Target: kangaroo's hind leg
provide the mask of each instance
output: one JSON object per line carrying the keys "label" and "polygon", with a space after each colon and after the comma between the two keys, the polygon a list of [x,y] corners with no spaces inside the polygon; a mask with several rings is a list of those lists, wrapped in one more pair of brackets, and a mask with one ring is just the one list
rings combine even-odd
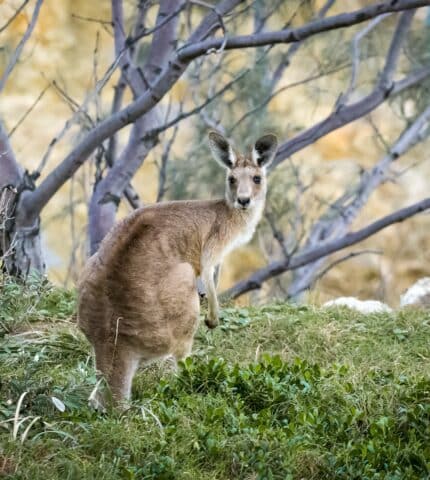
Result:
{"label": "kangaroo's hind leg", "polygon": [[[96,367],[106,380],[109,387],[111,399],[114,404],[129,401],[131,394],[132,381],[140,362],[141,354],[122,342],[119,337],[116,344],[107,343],[95,345]],[[106,403],[106,397],[103,403]]]}
{"label": "kangaroo's hind leg", "polygon": [[163,282],[160,286],[159,300],[163,310],[164,320],[169,328],[171,341],[170,344],[170,353],[176,361],[180,361],[190,355],[193,343],[194,335],[198,326],[198,320],[200,308],[199,296],[196,286],[196,277],[192,266],[188,263],[181,263],[172,267],[168,272]]}

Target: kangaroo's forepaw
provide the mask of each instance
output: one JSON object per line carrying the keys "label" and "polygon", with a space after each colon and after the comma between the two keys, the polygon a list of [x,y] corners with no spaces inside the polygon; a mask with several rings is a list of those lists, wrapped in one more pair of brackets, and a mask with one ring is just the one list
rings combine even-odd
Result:
{"label": "kangaroo's forepaw", "polygon": [[213,329],[217,327],[219,323],[219,321],[217,317],[213,318],[213,317],[206,316],[208,317],[205,317],[205,322],[206,326],[210,329]]}
{"label": "kangaroo's forepaw", "polygon": [[106,413],[107,409],[106,408],[106,404],[105,399],[101,396],[103,395],[91,395],[88,400],[88,406],[93,409],[101,413]]}

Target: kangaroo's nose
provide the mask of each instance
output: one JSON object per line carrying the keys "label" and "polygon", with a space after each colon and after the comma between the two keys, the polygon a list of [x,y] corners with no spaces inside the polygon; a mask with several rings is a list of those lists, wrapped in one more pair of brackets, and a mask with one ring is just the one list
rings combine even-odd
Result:
{"label": "kangaroo's nose", "polygon": [[244,207],[248,206],[250,203],[250,198],[248,197],[240,197],[237,199],[239,204]]}

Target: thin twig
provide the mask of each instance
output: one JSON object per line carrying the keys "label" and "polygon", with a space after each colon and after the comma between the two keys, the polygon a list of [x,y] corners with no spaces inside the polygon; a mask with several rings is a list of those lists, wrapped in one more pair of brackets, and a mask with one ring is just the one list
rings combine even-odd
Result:
{"label": "thin twig", "polygon": [[152,139],[160,133],[170,128],[175,125],[179,122],[201,111],[218,97],[230,88],[233,84],[237,82],[247,74],[249,73],[250,69],[248,68],[243,71],[239,74],[232,80],[225,85],[211,96],[206,99],[203,103],[196,107],[186,112],[182,112],[173,119],[161,126],[150,130],[145,134],[144,139]]}
{"label": "thin twig", "polygon": [[[53,149],[56,145],[65,135],[72,125],[75,124],[81,113],[84,113],[88,105],[95,96],[99,95],[115,71],[120,60],[121,53],[108,68],[103,76],[95,87],[93,91],[89,92],[80,106],[76,110],[71,118],[66,121],[63,127],[57,135],[52,139],[39,164],[35,171],[41,173],[47,162],[51,154]],[[55,81],[51,84],[60,92],[62,91]],[[77,101],[72,103],[77,105]]]}
{"label": "thin twig", "polygon": [[383,251],[381,250],[363,250],[361,251],[351,252],[334,261],[327,266],[320,272],[318,273],[313,282],[314,284],[319,280],[325,276],[328,272],[336,266],[352,258],[366,254],[382,255]]}
{"label": "thin twig", "polygon": [[28,0],[24,0],[21,5],[17,8],[13,15],[8,19],[4,25],[0,27],[0,33],[3,31],[7,29],[7,28],[15,19],[21,12],[27,4],[30,1]]}
{"label": "thin twig", "polygon": [[160,202],[163,198],[167,190],[166,186],[167,174],[167,166],[171,149],[174,142],[176,138],[178,130],[178,125],[176,125],[173,133],[171,137],[167,143],[164,148],[159,167],[159,180],[157,196],[156,202]]}
{"label": "thin twig", "polygon": [[24,47],[31,35],[37,22],[39,13],[43,2],[43,0],[37,0],[33,13],[31,20],[23,36],[13,54],[7,66],[4,71],[3,75],[0,80],[0,92],[2,91],[11,73],[15,66],[18,61]]}
{"label": "thin twig", "polygon": [[350,82],[348,87],[345,93],[341,95],[337,103],[338,108],[346,104],[356,87],[358,75],[360,60],[360,44],[361,40],[383,20],[391,15],[391,13],[387,13],[375,18],[370,21],[366,27],[357,33],[354,37],[352,43],[352,68]]}
{"label": "thin twig", "polygon": [[161,28],[180,13],[186,7],[187,3],[183,2],[177,9],[167,16],[160,22],[154,27],[150,29],[144,29],[138,33],[132,38],[127,39],[127,44],[131,45],[137,43],[141,39],[146,36],[148,36],[154,33]]}
{"label": "thin twig", "polygon": [[258,111],[266,106],[272,100],[277,96],[285,91],[325,77],[333,74],[343,70],[349,67],[351,63],[347,63],[336,67],[330,70],[310,76],[302,80],[297,81],[286,85],[280,88],[272,93],[268,96],[260,103],[257,106],[243,114],[241,118],[230,128],[228,135],[231,135],[236,128],[245,120],[250,116],[254,114]]}
{"label": "thin twig", "polygon": [[37,105],[43,97],[46,92],[50,87],[50,85],[47,85],[40,93],[33,103],[30,106],[19,119],[12,129],[10,130],[8,134],[9,138],[11,138],[11,137],[17,129],[24,121]]}
{"label": "thin twig", "polygon": [[89,22],[96,23],[103,25],[107,25],[111,26],[112,24],[113,23],[109,20],[106,20],[89,17],[84,16],[77,14],[72,13],[71,17],[76,19]]}

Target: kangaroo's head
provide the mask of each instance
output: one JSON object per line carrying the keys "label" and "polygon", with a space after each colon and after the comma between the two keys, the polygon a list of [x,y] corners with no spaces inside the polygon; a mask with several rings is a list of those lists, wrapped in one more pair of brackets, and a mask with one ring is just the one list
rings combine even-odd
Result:
{"label": "kangaroo's head", "polygon": [[213,131],[209,133],[209,141],[211,150],[214,157],[221,165],[227,169],[226,182],[226,200],[231,207],[243,210],[251,209],[256,206],[260,206],[264,203],[266,192],[266,171],[267,167],[273,160],[277,150],[278,145],[276,136],[272,134],[268,134],[263,136],[257,140],[248,154],[242,155],[235,151],[230,144],[223,136]]}

